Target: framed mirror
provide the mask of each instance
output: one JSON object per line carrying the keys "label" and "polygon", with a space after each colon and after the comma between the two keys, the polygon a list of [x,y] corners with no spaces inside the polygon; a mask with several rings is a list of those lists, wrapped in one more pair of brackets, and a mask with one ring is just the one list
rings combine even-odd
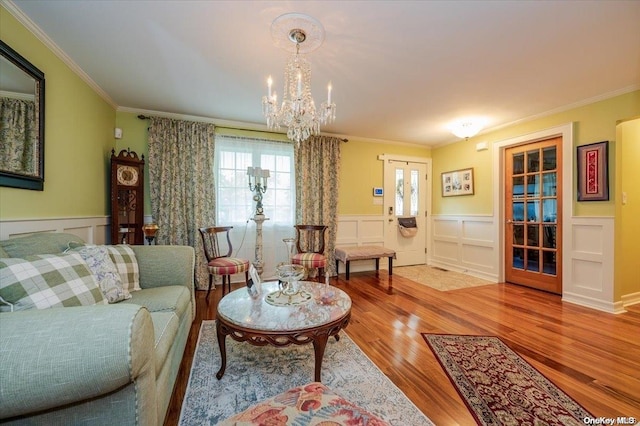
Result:
{"label": "framed mirror", "polygon": [[42,72],[0,39],[0,186],[38,190],[42,191],[44,186],[44,112],[45,78]]}

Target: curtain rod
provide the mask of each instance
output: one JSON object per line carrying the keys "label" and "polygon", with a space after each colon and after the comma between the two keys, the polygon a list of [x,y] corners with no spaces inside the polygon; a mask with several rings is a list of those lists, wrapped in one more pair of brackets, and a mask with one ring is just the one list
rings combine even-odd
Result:
{"label": "curtain rod", "polygon": [[[215,126],[222,128],[232,130],[249,131],[265,133],[278,134],[282,135],[284,133],[262,130],[257,130],[240,128],[225,126]],[[141,114],[136,117],[142,120],[150,119],[152,117]],[[339,138],[342,142],[346,142],[350,141],[346,138]]]}

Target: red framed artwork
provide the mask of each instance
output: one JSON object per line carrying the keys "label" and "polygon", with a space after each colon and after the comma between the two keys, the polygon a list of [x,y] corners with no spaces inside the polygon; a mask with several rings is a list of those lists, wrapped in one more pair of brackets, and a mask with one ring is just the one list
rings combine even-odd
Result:
{"label": "red framed artwork", "polygon": [[609,200],[608,163],[608,141],[603,141],[577,147],[578,185],[578,201],[604,201]]}

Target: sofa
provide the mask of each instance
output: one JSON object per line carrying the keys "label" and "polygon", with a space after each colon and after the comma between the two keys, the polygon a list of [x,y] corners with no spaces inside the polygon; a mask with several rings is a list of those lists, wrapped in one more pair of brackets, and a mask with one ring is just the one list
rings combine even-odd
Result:
{"label": "sofa", "polygon": [[[89,306],[70,306],[0,312],[0,424],[67,425],[71,424],[112,425],[156,425],[163,424],[195,313],[194,284],[194,249],[186,246],[129,246],[135,254],[139,275],[140,290],[130,292],[132,298],[115,303],[103,302]],[[60,255],[73,243],[81,248],[83,241],[75,235],[62,233],[41,233],[0,241],[0,256],[5,262],[27,260],[33,255],[51,254]]]}

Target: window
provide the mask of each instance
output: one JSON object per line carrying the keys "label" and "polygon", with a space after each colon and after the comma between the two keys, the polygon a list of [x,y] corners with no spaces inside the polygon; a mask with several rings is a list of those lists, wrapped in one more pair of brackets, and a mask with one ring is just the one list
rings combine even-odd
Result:
{"label": "window", "polygon": [[235,226],[231,233],[234,250],[233,255],[246,258],[253,262],[255,258],[255,224],[251,219],[255,212],[254,192],[250,191],[248,185],[247,167],[259,167],[270,170],[270,177],[267,182],[267,189],[263,196],[264,215],[270,219],[263,223],[263,255],[264,267],[263,278],[274,277],[276,264],[287,260],[286,246],[281,239],[294,236],[295,210],[295,202],[294,151],[292,143],[259,139],[216,135],[214,172],[216,189],[216,224]]}

